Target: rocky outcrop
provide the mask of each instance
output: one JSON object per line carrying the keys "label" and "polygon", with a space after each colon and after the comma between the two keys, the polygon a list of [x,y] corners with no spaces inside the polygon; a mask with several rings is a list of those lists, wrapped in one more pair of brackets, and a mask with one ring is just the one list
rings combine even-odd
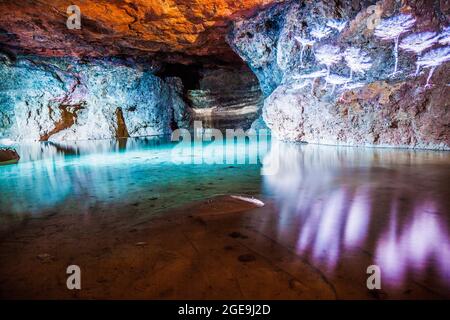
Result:
{"label": "rocky outcrop", "polygon": [[0,124],[1,135],[23,140],[35,140],[46,141],[99,139],[128,136],[140,136],[170,133],[173,127],[183,127],[189,125],[189,112],[180,94],[183,90],[180,80],[175,78],[162,79],[154,75],[152,71],[142,66],[119,60],[83,60],[55,58],[43,58],[26,56],[11,62],[5,58],[0,64]]}
{"label": "rocky outcrop", "polygon": [[[79,29],[69,29],[66,24],[70,14],[67,1],[55,0],[32,1],[0,1],[0,10],[6,13],[0,22],[0,54],[4,59],[0,67],[0,80],[12,79],[11,83],[2,83],[0,89],[0,135],[37,140],[97,139],[116,136],[131,136],[166,133],[175,128],[190,126],[191,114],[185,104],[185,100],[193,104],[194,109],[205,101],[207,107],[194,114],[197,120],[203,120],[206,125],[224,128],[248,127],[260,113],[262,104],[260,91],[253,75],[225,40],[230,21],[247,17],[280,0],[239,0],[235,1],[211,0],[175,0],[164,1],[130,0],[125,1],[91,0],[74,3],[81,10],[81,24]],[[187,88],[191,75],[185,74],[182,80],[175,75],[160,74],[169,65],[183,68],[195,66],[208,84],[192,88]]]}
{"label": "rocky outcrop", "polygon": [[20,160],[20,156],[18,154],[14,149],[4,148],[0,148],[0,165],[14,164],[18,162]]}
{"label": "rocky outcrop", "polygon": [[369,84],[357,90],[346,90],[338,101],[330,101],[324,88],[317,88],[320,92],[311,95],[309,90],[295,90],[289,85],[281,85],[266,99],[263,114],[264,119],[273,134],[282,140],[293,141],[303,141],[322,144],[395,146],[434,149],[450,149],[450,138],[448,102],[450,98],[447,88],[443,87],[429,91],[420,88],[416,88],[414,83],[403,82],[393,85],[382,81]]}
{"label": "rocky outcrop", "polygon": [[[400,49],[398,57],[398,73],[392,75],[396,62],[393,54],[394,40],[384,40],[373,32],[382,19],[402,15],[410,16],[416,23],[399,37],[422,32],[435,32],[442,35],[450,17],[450,9],[444,0],[425,3],[413,0],[400,2],[386,1],[344,1],[334,2],[318,1],[286,2],[262,11],[252,18],[235,23],[227,39],[234,49],[249,65],[257,76],[266,97],[262,116],[274,135],[283,140],[331,144],[393,146],[439,149],[450,149],[450,114],[449,110],[450,92],[449,88],[450,62],[438,64],[431,78],[431,86],[426,86],[430,69],[423,68],[415,76],[417,55]],[[366,54],[371,67],[352,74],[343,54],[348,48],[355,48],[360,50],[356,56],[360,57]],[[332,22],[347,22],[341,31],[328,26],[325,37],[313,39],[312,30],[319,27],[325,27]],[[325,48],[325,55],[333,56],[332,48],[336,48],[340,58],[329,66],[322,64],[317,54],[321,48]],[[435,41],[423,52],[428,52],[440,48],[449,48],[445,41]],[[310,44],[306,44],[305,40],[315,40]],[[326,76],[328,68],[331,76]]]}

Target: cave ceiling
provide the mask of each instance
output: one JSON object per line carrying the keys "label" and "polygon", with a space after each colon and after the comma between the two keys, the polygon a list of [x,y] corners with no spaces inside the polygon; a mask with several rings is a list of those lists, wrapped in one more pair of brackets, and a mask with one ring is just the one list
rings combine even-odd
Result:
{"label": "cave ceiling", "polygon": [[[71,56],[76,57],[105,57],[116,56],[136,58],[151,57],[174,63],[189,63],[200,59],[209,58],[218,61],[231,61],[237,58],[225,41],[225,37],[230,21],[250,16],[260,9],[282,1],[278,0],[128,0],[79,0],[71,3],[65,0],[0,0],[1,17],[0,24],[0,43],[3,53],[14,55],[19,54],[30,54],[49,57]],[[68,15],[66,11],[69,4],[75,4],[81,9],[81,30],[69,30],[66,26]]]}

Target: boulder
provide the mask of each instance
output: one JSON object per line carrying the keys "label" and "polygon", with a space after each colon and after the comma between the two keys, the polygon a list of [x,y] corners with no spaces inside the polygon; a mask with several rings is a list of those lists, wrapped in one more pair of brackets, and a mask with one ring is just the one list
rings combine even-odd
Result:
{"label": "boulder", "polygon": [[0,165],[14,164],[18,162],[20,160],[20,156],[18,154],[14,149],[4,148],[0,148]]}

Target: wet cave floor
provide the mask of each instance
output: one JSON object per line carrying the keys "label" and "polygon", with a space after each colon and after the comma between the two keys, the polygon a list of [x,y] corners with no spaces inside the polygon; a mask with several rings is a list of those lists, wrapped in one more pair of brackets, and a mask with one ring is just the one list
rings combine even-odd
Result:
{"label": "wet cave floor", "polygon": [[[81,142],[74,144],[34,144],[20,146],[19,150],[24,156],[19,165],[0,167],[1,184],[0,219],[0,298],[55,299],[384,299],[450,298],[450,197],[448,183],[450,176],[450,154],[443,152],[320,146],[271,142],[269,150],[263,150],[257,142],[237,143],[234,149],[250,155],[256,152],[264,162],[256,164],[174,164],[174,145],[161,137],[123,141]],[[81,266],[81,290],[68,290],[66,268],[73,264]],[[381,290],[369,290],[366,285],[369,265],[378,265],[381,271]],[[262,200],[266,204],[262,207],[231,195],[242,195]],[[276,169],[261,176],[268,159]],[[184,159],[197,157],[188,153]]]}

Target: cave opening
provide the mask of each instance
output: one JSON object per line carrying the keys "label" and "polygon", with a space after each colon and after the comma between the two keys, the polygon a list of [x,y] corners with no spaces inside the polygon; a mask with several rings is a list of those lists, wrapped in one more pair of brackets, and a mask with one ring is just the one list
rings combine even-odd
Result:
{"label": "cave opening", "polygon": [[[189,109],[192,121],[201,121],[204,128],[216,128],[221,130],[230,129],[249,129],[260,115],[263,102],[263,95],[258,80],[253,72],[242,59],[233,54],[227,61],[222,58],[220,64],[213,57],[189,64],[169,63],[164,66],[155,74],[163,79],[174,77],[181,79],[183,86],[183,98]],[[171,128],[177,128],[176,123],[172,123]]]}
{"label": "cave opening", "polygon": [[199,72],[202,68],[202,64],[188,64],[190,65],[179,63],[166,63],[160,71],[156,72],[156,75],[162,78],[177,77],[181,79],[183,86],[185,90],[194,90],[199,88],[200,78],[200,74]]}

